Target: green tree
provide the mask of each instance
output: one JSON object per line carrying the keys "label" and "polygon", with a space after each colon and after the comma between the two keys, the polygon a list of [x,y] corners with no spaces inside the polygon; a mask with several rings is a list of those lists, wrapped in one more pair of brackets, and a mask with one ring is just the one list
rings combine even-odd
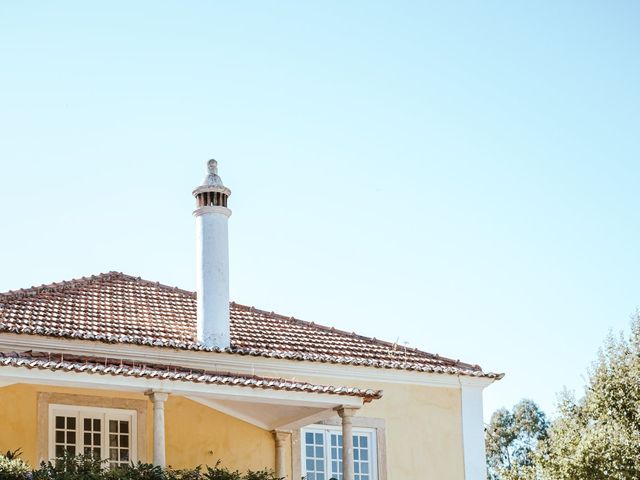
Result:
{"label": "green tree", "polygon": [[557,480],[630,480],[640,478],[640,319],[637,313],[632,322],[631,333],[627,338],[609,336],[590,372],[583,399],[577,400],[567,392],[562,394],[559,405],[559,414],[549,431],[549,437],[539,446],[538,459],[546,478]]}
{"label": "green tree", "polygon": [[548,426],[548,422],[544,413],[532,400],[524,399],[514,406],[511,412],[504,407],[494,413],[486,430],[485,436],[488,471],[488,479],[493,480],[534,480],[538,478],[535,460],[535,453],[538,442],[546,438]]}

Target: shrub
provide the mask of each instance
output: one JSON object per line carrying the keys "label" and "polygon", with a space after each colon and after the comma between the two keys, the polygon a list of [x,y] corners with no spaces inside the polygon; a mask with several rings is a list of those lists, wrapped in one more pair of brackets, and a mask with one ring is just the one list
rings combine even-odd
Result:
{"label": "shrub", "polygon": [[192,469],[182,469],[164,468],[141,462],[125,465],[112,469],[106,469],[107,460],[99,460],[90,455],[71,456],[66,454],[64,456],[51,461],[41,463],[40,468],[32,471],[27,463],[20,459],[20,450],[0,455],[0,480],[283,480],[276,477],[274,473],[268,470],[250,471],[243,475],[237,470],[233,471],[221,466],[219,460],[214,467],[207,466],[205,472],[200,465]]}
{"label": "shrub", "polygon": [[21,453],[19,449],[15,451],[8,451],[5,455],[0,454],[0,480],[28,480],[31,474],[29,465],[19,457]]}

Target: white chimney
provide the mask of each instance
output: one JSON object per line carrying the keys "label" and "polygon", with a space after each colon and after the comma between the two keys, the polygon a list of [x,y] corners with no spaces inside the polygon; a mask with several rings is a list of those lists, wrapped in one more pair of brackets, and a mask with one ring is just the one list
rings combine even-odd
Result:
{"label": "white chimney", "polygon": [[216,160],[208,160],[208,173],[202,185],[193,190],[197,203],[197,208],[193,213],[196,219],[197,293],[197,340],[207,346],[223,348],[230,346],[229,293],[228,220],[232,211],[226,207],[231,192],[223,184],[218,174]]}

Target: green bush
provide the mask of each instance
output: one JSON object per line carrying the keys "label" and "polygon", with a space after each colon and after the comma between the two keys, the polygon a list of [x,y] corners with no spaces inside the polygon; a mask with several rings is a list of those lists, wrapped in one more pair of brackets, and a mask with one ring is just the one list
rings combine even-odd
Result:
{"label": "green bush", "polygon": [[0,480],[28,480],[31,475],[31,471],[29,465],[20,458],[20,450],[8,451],[5,455],[0,454]]}
{"label": "green bush", "polygon": [[244,474],[221,466],[219,460],[214,467],[207,466],[205,471],[200,466],[190,469],[182,469],[164,468],[141,462],[129,464],[112,469],[106,468],[107,460],[100,460],[88,455],[71,456],[67,455],[49,462],[42,462],[38,469],[32,470],[26,462],[19,458],[20,454],[19,450],[14,452],[8,452],[4,455],[0,455],[0,480],[281,480],[271,470],[248,471]]}

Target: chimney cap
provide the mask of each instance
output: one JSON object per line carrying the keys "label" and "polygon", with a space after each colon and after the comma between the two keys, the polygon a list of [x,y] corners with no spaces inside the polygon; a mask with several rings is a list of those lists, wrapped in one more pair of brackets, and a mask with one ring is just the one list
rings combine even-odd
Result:
{"label": "chimney cap", "polygon": [[223,183],[221,178],[218,174],[218,162],[214,159],[210,159],[207,163],[208,172],[204,178],[200,186],[196,187],[193,191],[194,196],[204,192],[220,192],[224,193],[228,196],[231,192]]}
{"label": "chimney cap", "polygon": [[207,163],[208,173],[205,177],[202,186],[207,186],[225,188],[222,180],[218,174],[218,162],[214,159],[210,159]]}

